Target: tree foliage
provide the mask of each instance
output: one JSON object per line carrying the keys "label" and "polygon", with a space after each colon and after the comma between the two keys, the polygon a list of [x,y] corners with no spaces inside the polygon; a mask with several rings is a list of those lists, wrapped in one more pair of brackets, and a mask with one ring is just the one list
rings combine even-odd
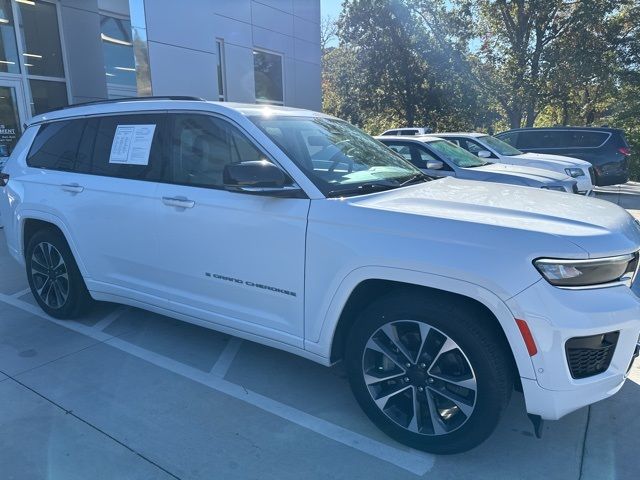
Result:
{"label": "tree foliage", "polygon": [[337,26],[338,47],[325,52],[323,80],[325,110],[354,122],[372,132],[395,126],[429,126],[439,129],[495,129],[558,124],[591,125],[605,122],[625,128],[631,141],[640,143],[637,121],[640,107],[640,0],[345,0]]}

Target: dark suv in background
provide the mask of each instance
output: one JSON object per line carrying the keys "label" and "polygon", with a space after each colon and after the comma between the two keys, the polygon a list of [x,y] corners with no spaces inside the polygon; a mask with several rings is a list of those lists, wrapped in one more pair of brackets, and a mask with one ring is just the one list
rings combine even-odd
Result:
{"label": "dark suv in background", "polygon": [[522,151],[561,155],[578,158],[588,161],[594,166],[595,172],[594,184],[601,186],[620,184],[628,182],[630,148],[625,138],[622,130],[605,127],[596,128],[592,127],[551,127],[549,128],[526,128],[516,129],[500,133],[496,137]]}

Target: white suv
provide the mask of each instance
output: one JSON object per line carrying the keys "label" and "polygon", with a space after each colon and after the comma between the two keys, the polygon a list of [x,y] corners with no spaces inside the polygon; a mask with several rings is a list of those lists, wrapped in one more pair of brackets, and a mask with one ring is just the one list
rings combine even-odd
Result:
{"label": "white suv", "polygon": [[325,365],[344,360],[355,397],[371,420],[392,437],[413,447],[440,453],[460,452],[478,445],[493,431],[515,387],[523,391],[527,410],[538,427],[541,419],[554,419],[609,396],[621,388],[637,347],[640,324],[640,302],[629,287],[637,270],[640,229],[629,214],[612,203],[562,193],[449,178],[431,181],[404,159],[346,122],[319,113],[280,107],[149,98],[78,106],[33,118],[0,177],[6,187],[0,201],[9,251],[26,269],[31,289],[43,310],[58,319],[79,316],[94,298],[137,306],[289,351]]}

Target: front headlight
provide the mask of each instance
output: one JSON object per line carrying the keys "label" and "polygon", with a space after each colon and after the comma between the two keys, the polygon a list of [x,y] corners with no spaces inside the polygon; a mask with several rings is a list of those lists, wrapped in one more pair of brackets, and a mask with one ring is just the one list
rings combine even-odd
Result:
{"label": "front headlight", "polygon": [[583,170],[579,168],[566,168],[565,171],[570,177],[575,178],[583,176],[585,176],[585,174]]}
{"label": "front headlight", "polygon": [[566,288],[579,288],[604,286],[608,284],[621,283],[631,286],[636,275],[638,266],[638,253],[596,259],[582,260],[540,259],[534,261],[534,265],[546,280],[553,285]]}

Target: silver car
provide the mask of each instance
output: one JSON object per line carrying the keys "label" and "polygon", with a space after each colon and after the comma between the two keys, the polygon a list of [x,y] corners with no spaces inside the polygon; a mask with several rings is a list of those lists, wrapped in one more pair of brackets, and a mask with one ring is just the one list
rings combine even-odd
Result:
{"label": "silver car", "polygon": [[574,193],[578,193],[577,183],[573,178],[554,171],[522,166],[496,163],[489,162],[448,141],[435,136],[414,136],[410,138],[397,136],[381,136],[376,138],[401,156],[415,165],[424,173],[435,178],[450,176],[465,179],[517,185]]}

